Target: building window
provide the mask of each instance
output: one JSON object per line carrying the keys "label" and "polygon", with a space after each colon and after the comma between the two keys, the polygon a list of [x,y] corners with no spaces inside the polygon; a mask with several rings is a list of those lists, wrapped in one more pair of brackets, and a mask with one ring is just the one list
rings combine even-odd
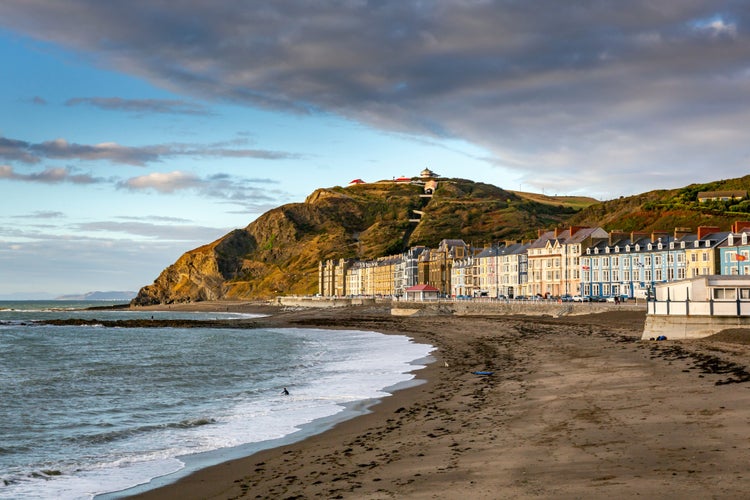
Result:
{"label": "building window", "polygon": [[732,288],[713,288],[713,298],[716,300],[736,300],[736,289]]}

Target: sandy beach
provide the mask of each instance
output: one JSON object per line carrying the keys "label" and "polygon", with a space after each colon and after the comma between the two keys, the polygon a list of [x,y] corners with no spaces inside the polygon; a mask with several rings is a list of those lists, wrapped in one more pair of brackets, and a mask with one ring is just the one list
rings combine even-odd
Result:
{"label": "sandy beach", "polygon": [[[750,375],[746,370],[750,354],[746,341],[750,332],[733,331],[697,341],[639,341],[646,312],[626,310],[568,317],[459,317],[455,316],[391,317],[386,309],[357,308],[290,311],[239,303],[207,303],[174,307],[266,312],[270,316],[246,321],[246,326],[344,328],[404,334],[437,347],[435,361],[416,375],[426,383],[397,392],[372,408],[372,413],[347,421],[303,441],[204,469],[169,485],[134,497],[147,499],[321,498],[414,499],[441,498],[746,498],[750,487],[750,472],[746,471],[750,444]],[[491,371],[493,375],[476,375],[475,371]]]}

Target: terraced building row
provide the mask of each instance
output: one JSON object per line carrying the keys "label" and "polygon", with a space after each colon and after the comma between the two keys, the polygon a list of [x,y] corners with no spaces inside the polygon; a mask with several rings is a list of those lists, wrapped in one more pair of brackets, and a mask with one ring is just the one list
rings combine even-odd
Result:
{"label": "terraced building row", "polygon": [[437,248],[413,247],[404,253],[365,261],[353,259],[328,260],[319,262],[319,293],[323,296],[406,296],[407,289],[419,285],[429,285],[442,297],[467,297],[512,298],[520,296],[560,297],[565,296],[618,296],[631,298],[646,297],[656,284],[704,275],[723,274],[750,274],[750,222],[736,222],[728,232],[716,227],[701,226],[694,232],[689,228],[676,228],[672,231],[636,232],[606,231],[600,228],[574,226],[539,232],[536,240],[523,242],[504,242],[482,248],[475,248],[459,239],[443,239]]}

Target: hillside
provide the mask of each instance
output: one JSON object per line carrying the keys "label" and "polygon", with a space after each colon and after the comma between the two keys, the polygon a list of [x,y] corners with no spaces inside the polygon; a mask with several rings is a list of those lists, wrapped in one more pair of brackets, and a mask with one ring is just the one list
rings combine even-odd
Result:
{"label": "hillside", "polygon": [[433,197],[423,197],[423,186],[406,183],[382,182],[315,190],[303,203],[288,204],[267,212],[243,229],[238,229],[211,243],[187,252],[160,274],[153,284],[142,288],[133,303],[139,305],[208,300],[266,298],[281,294],[308,294],[317,292],[318,261],[333,258],[353,258],[369,259],[400,252],[414,245],[436,246],[443,238],[459,238],[478,246],[498,240],[535,237],[537,228],[560,224],[577,212],[564,204],[541,203],[491,185],[460,179],[442,179]]}
{"label": "hillside", "polygon": [[698,203],[697,194],[702,191],[750,190],[750,175],[742,178],[690,185],[679,189],[654,191],[604,202],[582,197],[556,197],[504,190],[498,187],[462,179],[441,179],[433,197],[425,197],[422,185],[406,183],[383,182],[315,190],[303,203],[288,204],[267,212],[243,229],[238,229],[211,243],[187,252],[160,274],[153,284],[142,288],[133,303],[139,305],[223,299],[254,299],[286,294],[308,294],[317,292],[317,269],[320,260],[343,258],[373,259],[380,256],[395,254],[415,245],[436,246],[444,238],[459,238],[477,247],[503,240],[534,239],[538,229],[571,224],[602,227],[607,230],[637,231],[672,230],[677,227],[717,226],[726,231],[735,220],[750,220],[750,201]]}
{"label": "hillside", "polygon": [[750,175],[741,178],[717,181],[704,184],[692,184],[682,188],[670,190],[657,190],[629,197],[623,197],[589,206],[570,218],[571,223],[581,225],[598,225],[609,231],[613,230],[634,231],[672,230],[676,227],[687,227],[694,230],[699,226],[717,226],[727,231],[733,222],[739,220],[750,220],[750,201],[730,202],[715,201],[700,203],[697,199],[697,193],[704,191],[750,191]]}

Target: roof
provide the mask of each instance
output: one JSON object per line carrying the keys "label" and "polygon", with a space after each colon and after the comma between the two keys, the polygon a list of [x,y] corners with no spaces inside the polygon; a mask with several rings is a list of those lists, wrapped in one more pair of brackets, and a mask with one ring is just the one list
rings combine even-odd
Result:
{"label": "roof", "polygon": [[440,290],[430,285],[426,284],[419,284],[421,285],[417,285],[407,288],[406,291],[409,292],[416,292],[420,291],[427,292],[439,292]]}
{"label": "roof", "polygon": [[366,182],[361,179],[353,179],[349,184],[363,184]]}
{"label": "roof", "polygon": [[726,197],[739,198],[743,198],[747,195],[747,191],[735,190],[729,191],[708,191],[700,192],[696,195],[698,199],[705,198],[717,198]]}
{"label": "roof", "polygon": [[553,241],[557,240],[560,244],[570,244],[581,243],[590,237],[599,238],[604,238],[608,237],[608,233],[601,228],[583,227],[576,227],[572,236],[569,228],[558,232],[557,236],[555,236],[555,231],[547,231],[531,244],[529,248],[544,248],[548,241]]}

